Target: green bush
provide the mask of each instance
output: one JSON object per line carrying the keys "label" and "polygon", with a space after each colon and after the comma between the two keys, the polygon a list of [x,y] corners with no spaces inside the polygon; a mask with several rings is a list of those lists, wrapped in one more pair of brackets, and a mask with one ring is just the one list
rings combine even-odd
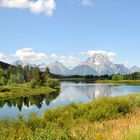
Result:
{"label": "green bush", "polygon": [[35,88],[37,85],[37,81],[33,79],[33,80],[30,81],[29,85],[31,88]]}
{"label": "green bush", "polygon": [[92,105],[92,108],[87,113],[86,115],[85,113],[85,117],[87,117],[89,121],[97,121],[107,119],[113,119],[118,117],[122,115],[126,115],[126,114],[131,112],[132,108],[132,106],[130,106],[129,101],[122,98],[105,97],[99,100],[94,101],[91,105]]}
{"label": "green bush", "polygon": [[0,85],[6,85],[7,83],[7,81],[5,77],[3,75],[0,79]]}
{"label": "green bush", "polygon": [[58,79],[54,79],[48,78],[46,82],[46,85],[49,87],[58,89],[59,87],[60,89],[60,81]]}
{"label": "green bush", "polygon": [[58,120],[65,119],[66,119],[68,116],[70,120],[72,119],[76,120],[78,119],[82,119],[87,120],[92,122],[97,121],[109,119],[114,119],[118,117],[123,116],[131,112],[134,106],[132,103],[130,103],[128,99],[119,97],[114,97],[116,98],[110,97],[105,97],[100,99],[99,99],[87,104],[72,104],[68,106],[62,108],[58,108],[54,110],[46,111],[44,114],[46,120],[51,122],[55,121],[57,122]]}

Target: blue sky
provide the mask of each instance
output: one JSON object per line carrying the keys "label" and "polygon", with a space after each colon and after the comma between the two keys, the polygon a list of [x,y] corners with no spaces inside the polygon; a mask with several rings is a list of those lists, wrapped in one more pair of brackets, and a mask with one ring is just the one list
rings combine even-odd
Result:
{"label": "blue sky", "polygon": [[[25,7],[24,3],[15,3],[21,0],[13,0],[13,1],[17,1],[9,6],[9,3],[6,3],[7,0],[0,0],[0,58],[4,61],[11,62],[18,59],[25,59],[22,57],[22,51],[26,56],[25,51],[29,50],[23,48],[33,48],[29,49],[32,55],[36,58],[33,59],[34,63],[41,63],[42,60],[47,63],[56,59],[59,61],[59,59],[65,63],[72,61],[77,63],[83,60],[87,57],[88,51],[93,50],[99,51],[100,50],[106,51],[106,53],[113,52],[117,57],[113,60],[117,63],[124,63],[129,62],[130,65],[140,65],[139,57],[140,49],[140,0],[92,0],[87,0],[87,3],[82,2],[85,0],[56,0],[56,2],[50,4],[48,8],[41,6],[37,9],[36,7]],[[40,0],[43,1],[54,1],[52,0]],[[22,0],[28,2],[30,0]],[[42,56],[45,60],[41,59]],[[27,59],[30,59],[29,55]],[[75,65],[71,63],[70,65]],[[46,56],[45,58],[44,53]]]}

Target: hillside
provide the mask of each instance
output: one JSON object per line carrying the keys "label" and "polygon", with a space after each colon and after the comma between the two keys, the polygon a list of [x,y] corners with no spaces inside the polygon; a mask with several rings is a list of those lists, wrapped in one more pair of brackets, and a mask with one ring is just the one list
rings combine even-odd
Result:
{"label": "hillside", "polygon": [[0,67],[4,69],[6,69],[10,66],[14,67],[14,66],[4,62],[0,61]]}

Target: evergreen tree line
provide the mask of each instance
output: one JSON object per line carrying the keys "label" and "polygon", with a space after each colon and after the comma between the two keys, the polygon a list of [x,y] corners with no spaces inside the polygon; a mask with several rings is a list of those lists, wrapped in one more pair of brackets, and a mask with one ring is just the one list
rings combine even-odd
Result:
{"label": "evergreen tree line", "polygon": [[56,79],[51,79],[50,74],[49,68],[45,68],[47,69],[43,72],[37,67],[33,68],[35,67],[24,66],[26,67],[17,66],[17,67],[10,66],[6,69],[0,68],[0,85],[13,85],[20,84],[29,83],[32,88],[35,88],[36,85],[40,86],[47,85],[53,88],[55,86],[60,86],[60,84],[58,80]]}
{"label": "evergreen tree line", "polygon": [[94,76],[96,75],[87,75],[83,76],[77,75],[68,76],[58,75],[51,74],[53,77],[61,79],[62,77],[62,79],[65,78],[82,78],[86,80],[90,79],[90,80],[94,81],[99,80],[140,80],[140,72],[134,72],[136,73],[128,74],[124,74],[126,75],[120,74],[106,75]]}
{"label": "evergreen tree line", "polygon": [[140,72],[135,72],[135,73],[123,75],[122,74],[118,74],[112,75],[112,80],[140,80]]}

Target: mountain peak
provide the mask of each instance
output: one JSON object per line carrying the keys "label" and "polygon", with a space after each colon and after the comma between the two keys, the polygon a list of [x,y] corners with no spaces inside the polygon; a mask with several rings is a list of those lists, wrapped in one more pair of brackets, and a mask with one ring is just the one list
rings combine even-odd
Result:
{"label": "mountain peak", "polygon": [[112,61],[110,61],[108,57],[106,55],[99,53],[94,54],[93,56],[89,57],[85,63],[85,64],[89,65],[95,69],[98,73],[99,75],[108,74],[113,74],[114,72],[115,66]]}
{"label": "mountain peak", "polygon": [[66,75],[68,74],[69,70],[66,66],[63,65],[63,63],[56,61],[48,65],[49,68],[51,72],[55,74]]}
{"label": "mountain peak", "polygon": [[18,60],[14,62],[13,65],[16,66],[20,66],[25,67],[26,66],[30,66],[30,63],[26,61]]}
{"label": "mountain peak", "polygon": [[92,55],[91,58],[95,58],[99,59],[104,58],[108,59],[109,58],[105,55],[101,53],[96,53]]}
{"label": "mountain peak", "polygon": [[137,66],[133,66],[132,68],[131,66],[131,70],[132,74],[134,72],[140,72],[140,68]]}

